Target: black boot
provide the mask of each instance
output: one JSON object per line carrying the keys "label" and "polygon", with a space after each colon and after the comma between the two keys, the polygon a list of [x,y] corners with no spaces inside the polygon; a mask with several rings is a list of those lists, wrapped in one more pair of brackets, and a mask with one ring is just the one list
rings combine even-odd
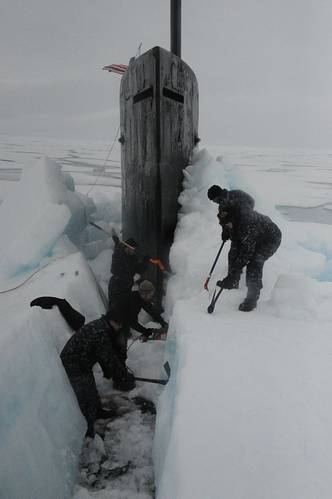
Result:
{"label": "black boot", "polygon": [[260,290],[256,288],[248,288],[248,291],[247,296],[243,302],[239,305],[239,310],[242,311],[247,312],[251,311],[256,308],[258,299],[259,299],[260,294]]}
{"label": "black boot", "polygon": [[257,299],[253,298],[249,298],[247,297],[239,306],[239,310],[242,311],[248,312],[251,311],[256,308],[257,304]]}

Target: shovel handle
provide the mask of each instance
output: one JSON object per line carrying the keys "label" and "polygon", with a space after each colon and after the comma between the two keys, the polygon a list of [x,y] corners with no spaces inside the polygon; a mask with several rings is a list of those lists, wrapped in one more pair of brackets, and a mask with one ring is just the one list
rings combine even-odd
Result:
{"label": "shovel handle", "polygon": [[134,377],[135,381],[140,381],[145,382],[158,384],[165,385],[168,383],[168,379],[164,380],[146,378],[140,377],[136,377],[136,376]]}
{"label": "shovel handle", "polygon": [[168,383],[170,377],[171,371],[170,365],[169,365],[168,361],[164,364],[164,368],[167,376],[167,379],[153,379],[149,378],[137,377],[135,375],[134,379],[137,381],[140,381],[154,383],[158,384],[165,385]]}

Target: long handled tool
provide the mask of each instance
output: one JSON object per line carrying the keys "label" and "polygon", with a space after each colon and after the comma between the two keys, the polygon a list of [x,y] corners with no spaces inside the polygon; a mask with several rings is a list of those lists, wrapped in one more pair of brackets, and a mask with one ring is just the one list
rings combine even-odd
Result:
{"label": "long handled tool", "polygon": [[204,290],[205,288],[208,292],[208,284],[212,274],[216,265],[222,250],[226,241],[223,241],[220,247],[218,252],[211,269],[209,274],[204,284]]}
{"label": "long handled tool", "polygon": [[167,361],[164,365],[164,368],[167,375],[167,379],[152,379],[148,378],[138,377],[135,376],[134,378],[136,381],[140,381],[154,383],[158,384],[165,385],[168,383],[170,376],[171,372],[170,367],[168,362]]}
{"label": "long handled tool", "polygon": [[[161,260],[156,258],[149,258],[149,263],[158,267],[161,272],[165,274],[169,274],[171,273],[166,270],[165,266]],[[113,236],[118,237],[113,229],[110,231],[95,223],[89,220],[89,224],[93,226],[103,232],[111,236]],[[134,250],[135,251],[137,249],[126,242],[118,238],[120,243],[122,244],[130,249]]]}
{"label": "long handled tool", "polygon": [[111,230],[107,230],[107,229],[91,221],[89,221],[89,224],[93,226],[103,232],[109,235],[113,235],[112,234]]}

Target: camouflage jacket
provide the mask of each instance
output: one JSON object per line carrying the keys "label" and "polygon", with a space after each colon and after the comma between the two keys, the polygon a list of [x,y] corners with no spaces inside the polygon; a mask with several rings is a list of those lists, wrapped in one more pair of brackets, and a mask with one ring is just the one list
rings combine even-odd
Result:
{"label": "camouflage jacket", "polygon": [[223,210],[226,205],[232,208],[237,208],[241,207],[243,209],[253,210],[255,205],[255,201],[249,194],[244,191],[240,190],[229,190],[224,189],[222,195],[218,198],[219,208],[219,212]]}
{"label": "camouflage jacket", "polygon": [[112,335],[116,335],[117,333],[108,322],[104,316],[87,324],[73,334],[64,347],[61,353],[61,359],[65,367],[70,371],[72,375],[78,375],[90,372],[95,364],[99,363],[106,378],[120,378],[125,375],[127,371],[124,363],[118,358],[116,350],[112,341]]}

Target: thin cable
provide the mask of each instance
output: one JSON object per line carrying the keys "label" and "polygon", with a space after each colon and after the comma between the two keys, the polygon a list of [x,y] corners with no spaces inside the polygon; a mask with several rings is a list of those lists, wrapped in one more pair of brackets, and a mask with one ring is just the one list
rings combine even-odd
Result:
{"label": "thin cable", "polygon": [[53,263],[54,263],[59,260],[65,258],[65,256],[60,256],[62,257],[58,257],[32,272],[27,278],[17,285],[11,288],[4,290],[0,290],[0,294],[3,294],[14,290],[17,289],[23,285],[28,281],[36,274]]}
{"label": "thin cable", "polygon": [[112,144],[109,151],[107,156],[106,159],[103,164],[100,168],[99,173],[96,177],[95,182],[91,185],[89,190],[87,191],[86,196],[89,196],[90,193],[95,186],[105,167],[107,163],[115,145],[116,140],[118,136],[120,129],[120,125],[119,125],[115,136]]}

